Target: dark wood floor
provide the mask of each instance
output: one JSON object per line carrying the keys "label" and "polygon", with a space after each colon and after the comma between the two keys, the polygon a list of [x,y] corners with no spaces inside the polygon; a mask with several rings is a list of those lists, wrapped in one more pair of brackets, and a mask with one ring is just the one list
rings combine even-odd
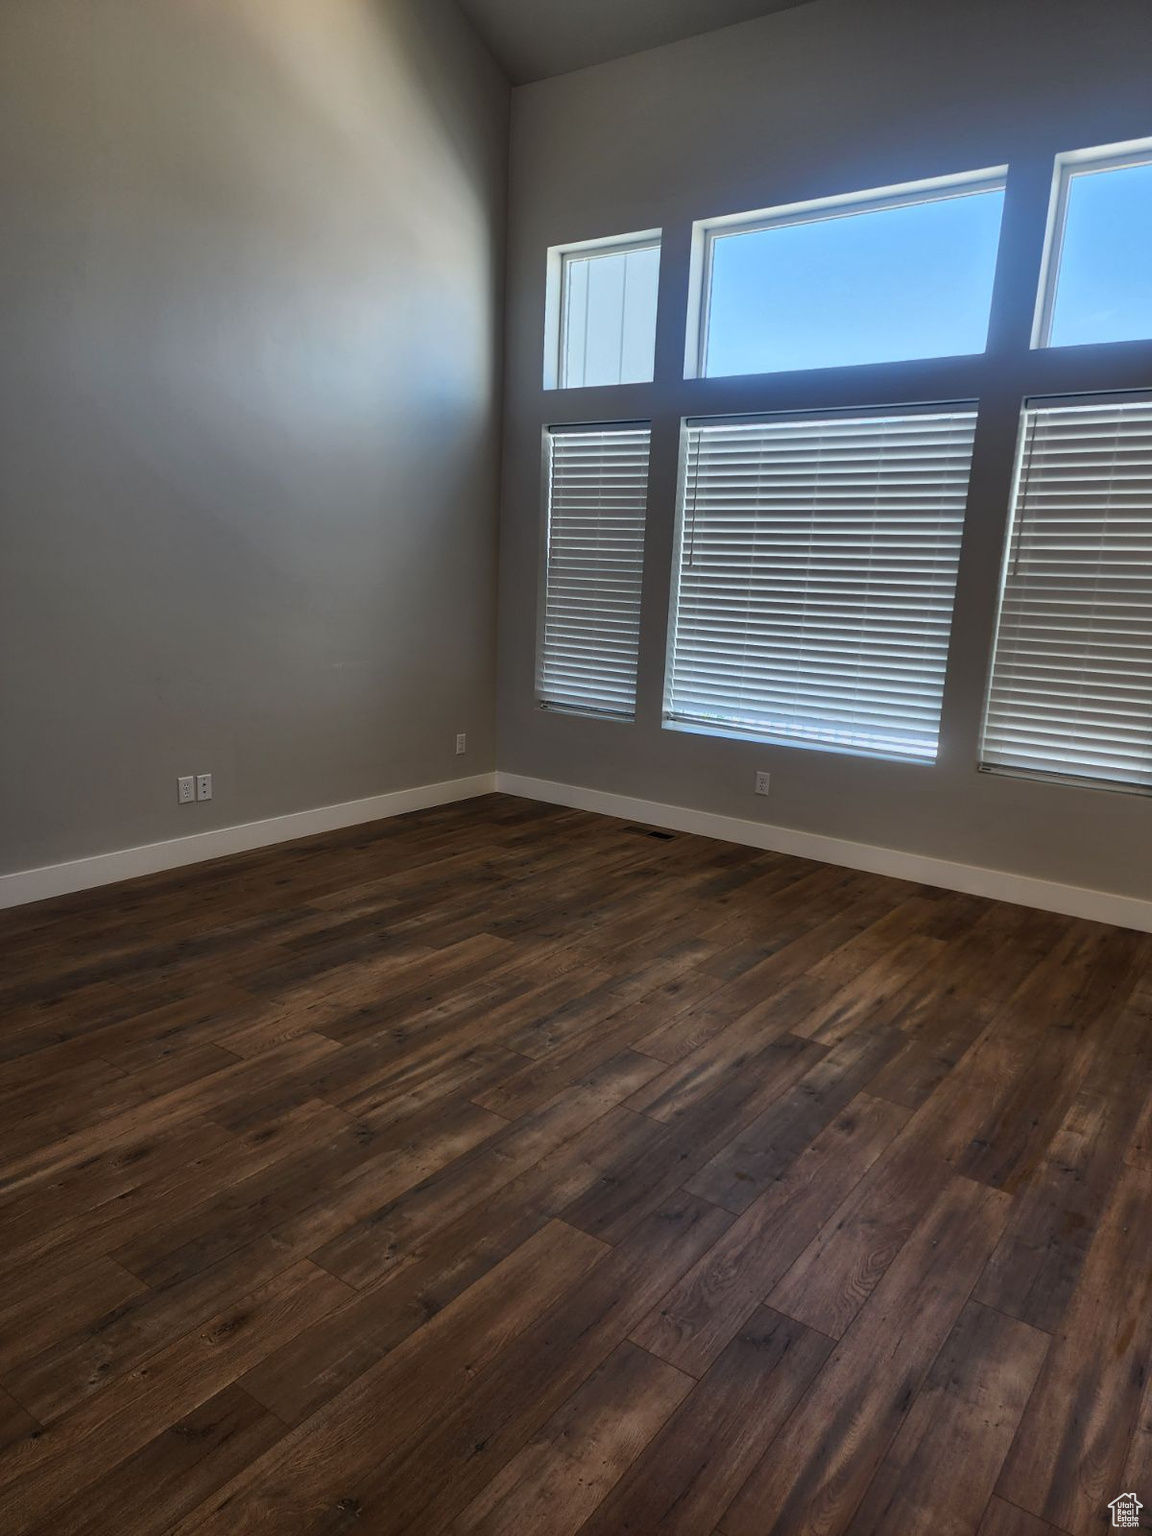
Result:
{"label": "dark wood floor", "polygon": [[688,1536],[1085,1536],[1108,1528],[1107,1501],[1132,1489],[1152,1505],[1152,937],[509,798],[491,798],[0,915],[0,1529],[4,1536],[290,1533],[684,1533]]}

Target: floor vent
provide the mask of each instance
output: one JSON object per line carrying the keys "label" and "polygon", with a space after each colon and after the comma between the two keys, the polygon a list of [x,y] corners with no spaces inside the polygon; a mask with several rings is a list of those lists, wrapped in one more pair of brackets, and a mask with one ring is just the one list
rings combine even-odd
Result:
{"label": "floor vent", "polygon": [[630,826],[626,830],[636,834],[663,841],[675,840],[675,833],[638,826]]}

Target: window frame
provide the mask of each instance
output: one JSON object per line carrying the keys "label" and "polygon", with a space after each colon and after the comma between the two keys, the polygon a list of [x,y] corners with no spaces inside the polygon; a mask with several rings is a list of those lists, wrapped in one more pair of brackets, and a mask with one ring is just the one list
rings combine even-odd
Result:
{"label": "window frame", "polygon": [[[573,261],[623,255],[654,249],[662,260],[663,228],[560,245],[548,248],[546,269],[545,342],[543,387],[546,391],[591,388],[613,388],[628,387],[619,383],[612,385],[580,385],[566,383],[564,376],[565,345],[567,337],[566,304],[569,268]],[[651,382],[633,380],[633,385]]]}
{"label": "window frame", "polygon": [[1152,164],[1152,138],[1059,153],[1055,160],[1031,343],[1031,350],[1064,351],[1073,346],[1104,346],[1149,345],[1148,341],[1135,340],[1053,344],[1051,337],[1054,322],[1066,233],[1072,181],[1079,175],[1103,173]]}
{"label": "window frame", "polygon": [[[718,239],[890,210],[908,206],[1006,190],[1009,167],[1004,165],[907,183],[701,220],[693,224],[688,316],[684,372],[685,379],[761,377],[765,374],[712,375],[706,370],[711,311],[715,244]],[[874,364],[816,365],[815,369],[843,366],[893,366],[892,360],[879,360]],[[774,376],[794,375],[807,369],[766,370]],[[921,362],[935,359],[901,360]]]}

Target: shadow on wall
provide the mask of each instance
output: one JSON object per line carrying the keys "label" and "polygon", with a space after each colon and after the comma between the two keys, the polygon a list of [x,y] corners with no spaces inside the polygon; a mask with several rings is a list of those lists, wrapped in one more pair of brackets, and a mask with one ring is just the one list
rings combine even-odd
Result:
{"label": "shadow on wall", "polygon": [[[4,256],[9,314],[0,378],[0,446],[6,465],[2,604],[6,655],[26,658],[0,680],[7,739],[0,763],[0,869],[27,867],[443,779],[455,773],[454,732],[469,728],[469,771],[493,767],[495,497],[508,86],[448,0],[213,0],[189,7],[141,0],[43,0],[0,16],[0,154],[15,216]],[[202,768],[217,772],[215,801],[192,811],[177,807],[173,775]]]}

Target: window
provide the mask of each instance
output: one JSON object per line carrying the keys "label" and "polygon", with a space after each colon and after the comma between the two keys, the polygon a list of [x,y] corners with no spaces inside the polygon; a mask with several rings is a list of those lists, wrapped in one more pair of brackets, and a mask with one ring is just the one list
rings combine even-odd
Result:
{"label": "window", "polygon": [[556,366],[546,369],[545,385],[572,388],[652,381],[653,377],[661,233],[656,232],[550,252],[549,332],[558,347]]}
{"label": "window", "polygon": [[999,171],[788,208],[697,226],[701,292],[699,335],[686,372],[714,376],[819,368],[983,352],[986,344],[1006,171]]}
{"label": "window", "polygon": [[1118,395],[1078,402],[1034,401],[1025,406],[1013,518],[1010,531],[982,750],[982,767],[1152,790],[1152,399]]}
{"label": "window", "polygon": [[1037,346],[1061,346],[1152,338],[1152,149],[1151,143],[1069,154],[1058,159],[1048,242],[1048,254],[1036,336]]}
{"label": "window", "polygon": [[935,760],[956,577],[976,416],[972,406],[938,407],[689,423],[665,714],[668,723],[718,733],[916,761]]}
{"label": "window", "polygon": [[624,719],[634,719],[650,432],[649,425],[615,424],[603,426],[553,427],[547,434],[548,480],[548,518],[545,586],[538,670],[538,698],[543,706]]}

